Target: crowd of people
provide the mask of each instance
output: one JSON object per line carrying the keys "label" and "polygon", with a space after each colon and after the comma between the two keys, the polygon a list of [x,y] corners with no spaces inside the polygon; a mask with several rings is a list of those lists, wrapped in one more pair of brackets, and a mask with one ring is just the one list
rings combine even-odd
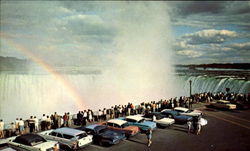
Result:
{"label": "crowd of people", "polygon": [[[147,102],[143,102],[137,106],[132,103],[128,103],[127,105],[117,105],[113,106],[109,109],[104,108],[97,111],[92,111],[91,109],[80,111],[76,114],[71,114],[68,112],[63,115],[58,115],[56,111],[54,114],[48,115],[43,114],[40,120],[35,116],[30,116],[30,119],[24,120],[21,118],[16,118],[16,120],[10,124],[9,128],[5,128],[4,120],[0,119],[0,138],[21,134],[41,131],[48,130],[52,128],[54,129],[60,127],[70,127],[74,124],[75,125],[80,125],[84,126],[88,123],[103,121],[110,119],[131,115],[140,114],[145,114],[151,112],[156,112],[160,111],[164,109],[171,109],[175,107],[182,107],[191,108],[194,103],[204,102],[209,103],[214,100],[222,99],[227,100],[234,102],[239,102],[249,105],[250,103],[250,94],[246,95],[233,93],[225,93],[219,92],[221,93],[203,93],[195,94],[189,97],[182,96],[178,98],[177,97],[166,100],[155,101]],[[192,123],[187,123],[188,127],[191,128]]]}

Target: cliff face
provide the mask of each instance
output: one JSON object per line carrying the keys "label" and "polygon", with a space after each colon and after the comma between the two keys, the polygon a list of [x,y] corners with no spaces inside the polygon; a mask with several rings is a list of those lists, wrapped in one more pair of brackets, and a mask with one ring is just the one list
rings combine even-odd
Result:
{"label": "cliff face", "polygon": [[13,57],[4,57],[0,56],[0,71],[14,71],[27,70],[27,67],[29,63],[29,60],[20,59]]}

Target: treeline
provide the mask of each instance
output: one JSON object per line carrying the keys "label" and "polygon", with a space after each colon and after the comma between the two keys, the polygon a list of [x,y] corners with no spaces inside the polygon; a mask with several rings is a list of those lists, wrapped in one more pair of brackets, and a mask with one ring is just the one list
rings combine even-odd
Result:
{"label": "treeline", "polygon": [[192,69],[199,68],[204,68],[204,69],[208,68],[212,68],[227,69],[250,69],[250,63],[223,63],[225,64],[219,63],[215,63],[211,64],[197,64],[181,65],[175,65],[175,67],[184,67]]}
{"label": "treeline", "polygon": [[27,65],[29,64],[29,60],[14,58],[16,57],[6,57],[0,56],[0,71],[11,71],[15,70],[13,71],[27,70]]}

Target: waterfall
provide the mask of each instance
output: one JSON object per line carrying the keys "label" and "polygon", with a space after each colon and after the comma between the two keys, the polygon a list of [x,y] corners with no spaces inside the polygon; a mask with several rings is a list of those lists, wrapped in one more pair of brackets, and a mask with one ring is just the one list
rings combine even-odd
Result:
{"label": "waterfall", "polygon": [[179,84],[180,88],[183,86],[184,93],[179,95],[185,95],[189,96],[189,90],[190,84],[189,82],[191,79],[192,83],[192,93],[214,92],[226,92],[225,88],[230,88],[230,92],[247,94],[248,93],[250,92],[250,81],[239,79],[231,77],[225,77],[207,76],[181,76],[177,77],[178,82],[177,83]]}

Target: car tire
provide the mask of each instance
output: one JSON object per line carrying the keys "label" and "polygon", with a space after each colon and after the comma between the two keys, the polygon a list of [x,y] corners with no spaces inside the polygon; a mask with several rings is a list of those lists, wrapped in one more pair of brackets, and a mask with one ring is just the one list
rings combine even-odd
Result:
{"label": "car tire", "polygon": [[98,143],[100,146],[103,146],[103,143],[101,139],[100,139]]}

